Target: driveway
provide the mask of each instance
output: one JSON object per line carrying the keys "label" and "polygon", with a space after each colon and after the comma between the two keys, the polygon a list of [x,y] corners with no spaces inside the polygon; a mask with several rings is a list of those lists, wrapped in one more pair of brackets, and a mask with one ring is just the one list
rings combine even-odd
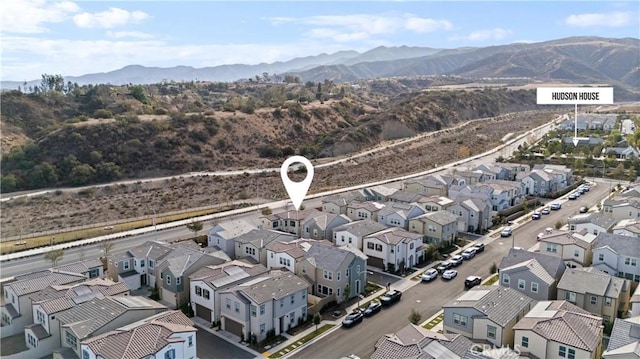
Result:
{"label": "driveway", "polygon": [[7,337],[0,340],[0,356],[6,356],[22,352],[28,350],[25,341],[25,336],[23,331],[22,333]]}
{"label": "driveway", "polygon": [[196,336],[197,354],[198,358],[203,359],[251,359],[255,357],[253,354],[236,346],[217,336],[210,333],[202,328],[198,328]]}

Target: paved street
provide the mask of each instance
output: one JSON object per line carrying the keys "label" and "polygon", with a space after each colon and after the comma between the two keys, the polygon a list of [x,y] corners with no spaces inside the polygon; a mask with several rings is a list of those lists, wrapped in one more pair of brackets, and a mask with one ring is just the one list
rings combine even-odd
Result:
{"label": "paved street", "polygon": [[201,328],[198,328],[196,346],[197,344],[197,355],[199,359],[248,359],[255,358],[253,354],[238,347],[216,336]]}
{"label": "paved street", "polygon": [[528,248],[537,243],[536,238],[537,233],[547,227],[555,227],[556,221],[561,220],[566,221],[567,217],[578,212],[580,206],[593,206],[609,192],[609,182],[602,182],[598,179],[598,185],[592,187],[591,191],[574,201],[566,201],[562,206],[562,210],[552,212],[535,221],[530,220],[515,229],[513,238],[497,238],[491,244],[487,245],[485,251],[479,254],[473,259],[465,262],[457,268],[459,272],[458,276],[450,282],[445,282],[439,279],[430,283],[419,283],[403,293],[402,300],[392,307],[383,309],[380,313],[373,317],[367,318],[360,324],[350,329],[340,328],[317,342],[313,345],[294,354],[293,358],[315,359],[334,358],[354,354],[362,358],[369,358],[373,352],[375,343],[383,334],[396,332],[409,323],[408,317],[412,308],[419,310],[422,315],[423,320],[435,314],[445,304],[459,295],[463,290],[464,278],[470,275],[479,275],[484,278],[490,276],[490,267],[493,262],[499,263],[512,245],[512,239],[516,240],[514,246]]}

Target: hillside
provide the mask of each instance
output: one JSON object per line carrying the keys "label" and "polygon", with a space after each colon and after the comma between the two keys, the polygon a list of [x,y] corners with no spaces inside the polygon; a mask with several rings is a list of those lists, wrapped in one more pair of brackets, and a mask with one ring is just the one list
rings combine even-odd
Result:
{"label": "hillside", "polygon": [[503,113],[536,108],[534,90],[485,89],[480,91],[418,91],[427,83],[442,84],[444,79],[414,80],[401,79],[364,83],[355,87],[325,81],[321,83],[259,84],[184,83],[141,86],[95,86],[73,87],[60,92],[50,89],[38,94],[25,94],[15,91],[2,93],[1,123],[4,137],[15,140],[3,142],[2,169],[2,191],[84,185],[122,179],[178,174],[193,171],[220,171],[234,169],[277,167],[282,159],[295,153],[313,158],[346,154],[376,145],[381,141],[449,127],[476,118],[496,116]]}

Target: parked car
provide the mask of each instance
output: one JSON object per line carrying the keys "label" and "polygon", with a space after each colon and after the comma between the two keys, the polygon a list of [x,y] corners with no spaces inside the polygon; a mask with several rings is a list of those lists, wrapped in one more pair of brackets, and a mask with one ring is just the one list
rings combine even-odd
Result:
{"label": "parked car", "polygon": [[557,202],[553,203],[552,203],[550,207],[551,210],[560,210],[561,208],[561,204]]}
{"label": "parked car", "polygon": [[583,191],[588,192],[590,191],[590,186],[588,184],[584,184],[580,187]]}
{"label": "parked car", "polygon": [[342,323],[342,326],[348,328],[362,322],[364,317],[363,313],[360,311],[354,311],[346,316]]}
{"label": "parked car", "polygon": [[435,269],[431,268],[427,270],[422,274],[422,281],[427,282],[429,282],[433,280],[437,277],[438,273],[439,272]]}
{"label": "parked car", "polygon": [[512,228],[510,227],[505,227],[501,232],[501,237],[507,237],[511,236],[512,232]]}
{"label": "parked car", "polygon": [[450,260],[452,263],[454,267],[456,267],[463,263],[464,257],[460,255],[454,255]]}
{"label": "parked car", "polygon": [[479,253],[484,251],[485,247],[484,243],[477,243],[473,246],[475,249],[476,253]]}
{"label": "parked car", "polygon": [[548,226],[545,230],[545,234],[551,234],[553,232],[553,228],[549,227]]}
{"label": "parked car", "polygon": [[537,238],[538,242],[539,241],[544,237],[544,233],[540,232],[542,233],[538,233]]}
{"label": "parked car", "polygon": [[375,300],[371,302],[370,302],[366,309],[365,308],[364,313],[363,313],[365,317],[369,317],[372,316],[377,313],[380,312],[382,305],[380,301]]}
{"label": "parked car", "polygon": [[478,276],[470,276],[465,279],[465,283],[464,283],[466,288],[471,288],[477,285],[481,284],[482,278]]}
{"label": "parked car", "polygon": [[443,262],[436,268],[437,272],[441,274],[445,271],[453,267],[453,263],[449,261],[444,261],[446,262]]}
{"label": "parked car", "polygon": [[569,200],[575,200],[579,197],[575,194],[577,193],[571,193],[568,197]]}
{"label": "parked car", "polygon": [[475,247],[470,247],[466,249],[460,255],[466,260],[472,259],[475,255],[476,251]]}
{"label": "parked car", "polygon": [[582,213],[586,213],[588,212],[588,208],[584,206],[582,206],[581,208],[580,206],[579,212]]}
{"label": "parked car", "polygon": [[441,277],[446,280],[450,280],[456,277],[458,273],[457,270],[449,269],[443,273]]}
{"label": "parked car", "polygon": [[549,208],[543,208],[541,212],[542,215],[549,215],[550,213],[550,212]]}
{"label": "parked car", "polygon": [[396,290],[391,290],[386,293],[380,297],[380,301],[383,306],[388,306],[393,304],[399,301],[401,298],[402,293],[400,291]]}
{"label": "parked car", "polygon": [[541,213],[538,211],[534,211],[533,215],[532,213],[532,218],[533,220],[537,220],[541,218]]}

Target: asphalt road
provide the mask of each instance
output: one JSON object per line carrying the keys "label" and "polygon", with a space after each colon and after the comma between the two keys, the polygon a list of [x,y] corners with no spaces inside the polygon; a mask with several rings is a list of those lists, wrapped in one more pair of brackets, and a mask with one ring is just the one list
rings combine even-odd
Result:
{"label": "asphalt road", "polygon": [[197,355],[198,359],[248,359],[255,358],[253,354],[234,345],[221,338],[210,333],[202,328],[198,328],[196,345]]}
{"label": "asphalt road", "polygon": [[598,185],[592,187],[590,191],[576,200],[563,202],[561,210],[554,211],[538,220],[525,220],[522,225],[515,224],[514,236],[506,238],[499,237],[486,239],[483,241],[495,240],[487,245],[485,251],[456,268],[459,272],[457,277],[448,282],[438,279],[430,283],[419,283],[404,292],[400,302],[389,308],[385,308],[376,316],[364,319],[362,323],[350,329],[340,328],[308,347],[290,356],[294,358],[314,359],[335,358],[355,354],[362,358],[369,358],[373,352],[376,341],[384,334],[397,332],[409,323],[408,318],[412,308],[421,312],[423,321],[438,312],[442,306],[459,296],[464,289],[464,279],[471,275],[478,275],[484,278],[489,276],[492,262],[499,264],[500,260],[509,250],[512,245],[529,249],[537,243],[536,237],[538,233],[548,227],[555,227],[555,223],[559,220],[566,222],[567,217],[577,212],[581,206],[594,206],[609,193],[609,182],[598,181]]}

